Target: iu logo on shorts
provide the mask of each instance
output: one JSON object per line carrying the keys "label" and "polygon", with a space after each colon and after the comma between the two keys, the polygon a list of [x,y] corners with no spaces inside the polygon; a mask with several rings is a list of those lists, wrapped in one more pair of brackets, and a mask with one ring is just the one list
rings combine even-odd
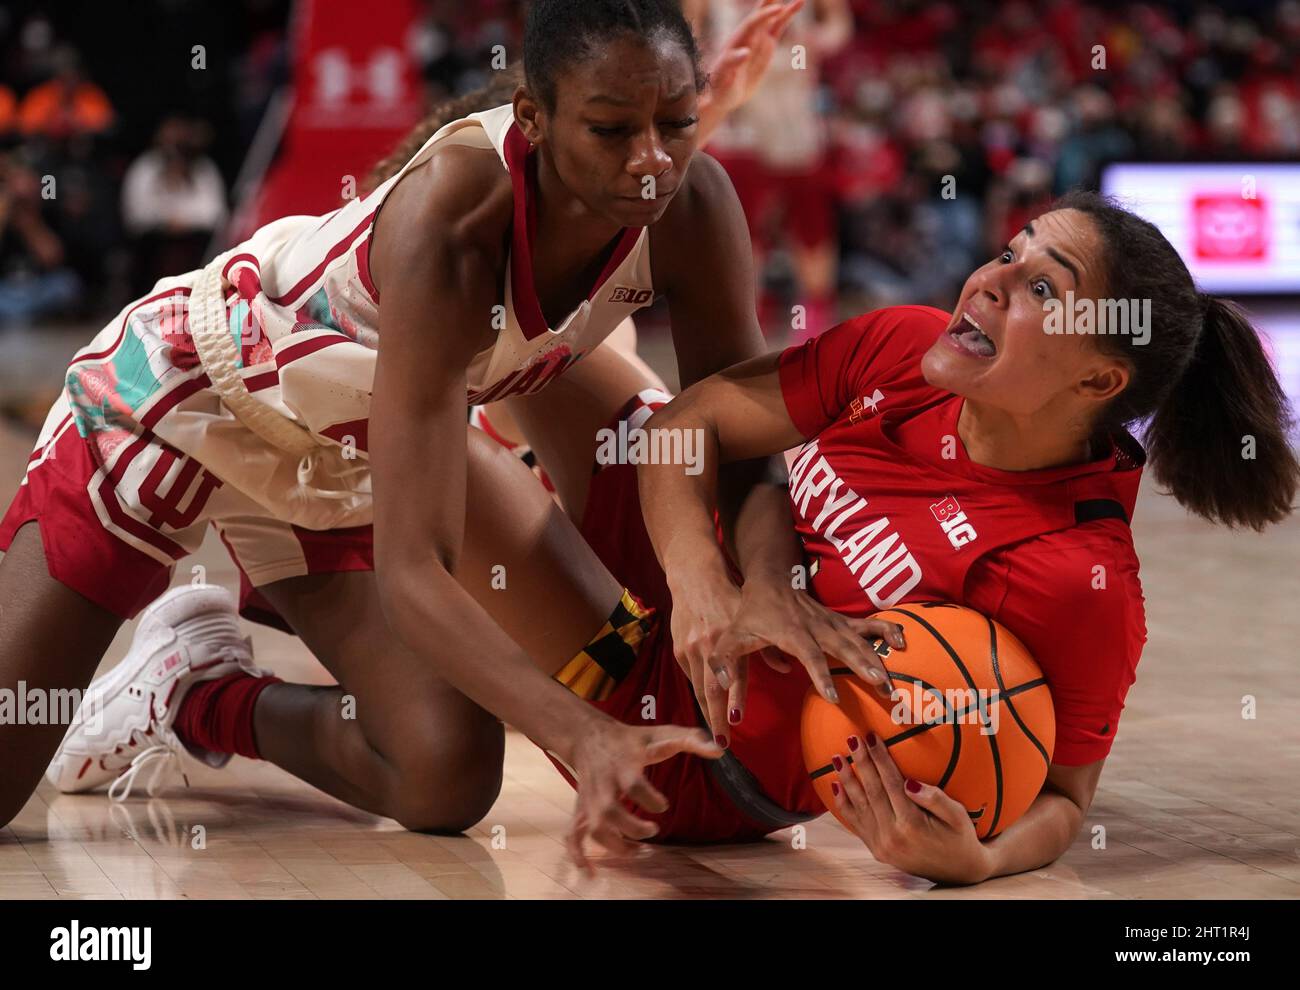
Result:
{"label": "iu logo on shorts", "polygon": [[[154,466],[139,489],[139,499],[142,506],[151,512],[147,523],[156,529],[164,525],[176,530],[183,529],[193,524],[206,504],[213,491],[221,487],[223,481],[206,471],[196,460],[178,455],[170,449],[164,448]],[[183,459],[182,466],[165,493],[160,490],[166,476],[177,461]],[[192,490],[187,507],[181,508],[182,501]]]}
{"label": "iu logo on shorts", "polygon": [[653,295],[652,289],[616,285],[607,302],[620,303],[632,305],[640,305],[650,301]]}
{"label": "iu logo on shorts", "polygon": [[978,534],[967,518],[956,499],[952,495],[948,495],[940,501],[930,505],[930,510],[955,550],[977,539]]}

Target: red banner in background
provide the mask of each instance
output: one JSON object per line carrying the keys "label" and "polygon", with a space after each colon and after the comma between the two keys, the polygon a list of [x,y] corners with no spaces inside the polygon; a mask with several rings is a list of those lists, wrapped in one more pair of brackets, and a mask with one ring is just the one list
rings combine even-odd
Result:
{"label": "red banner in background", "polygon": [[[422,86],[407,42],[417,17],[417,0],[386,0],[358,5],[355,0],[297,0],[291,24],[292,83],[289,92],[270,108],[246,165],[240,207],[228,239],[233,245],[267,222],[288,215],[327,213],[340,205],[344,195],[354,193],[373,164],[388,153],[423,114]],[[269,167],[256,159],[270,158]]]}

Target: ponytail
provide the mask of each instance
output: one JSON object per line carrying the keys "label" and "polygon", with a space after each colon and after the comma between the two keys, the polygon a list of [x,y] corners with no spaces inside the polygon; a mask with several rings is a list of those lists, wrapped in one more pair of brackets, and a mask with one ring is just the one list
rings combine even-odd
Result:
{"label": "ponytail", "polygon": [[1209,520],[1259,530],[1286,517],[1292,510],[1300,469],[1287,434],[1295,422],[1285,394],[1274,373],[1255,328],[1235,304],[1199,292],[1203,323],[1188,366],[1152,417],[1144,439],[1154,476],[1187,509]]}
{"label": "ponytail", "polygon": [[1236,305],[1199,292],[1177,251],[1154,225],[1095,192],[1077,190],[1066,194],[1052,208],[1079,210],[1090,219],[1099,235],[1107,294],[1114,299],[1151,300],[1151,327],[1145,338],[1103,333],[1096,338],[1099,349],[1124,361],[1132,372],[1127,386],[1106,408],[1094,428],[1103,435],[1146,420],[1143,441],[1154,477],[1188,510],[1213,522],[1259,530],[1288,516],[1300,482],[1300,466],[1288,435],[1294,423],[1293,415],[1256,330]]}

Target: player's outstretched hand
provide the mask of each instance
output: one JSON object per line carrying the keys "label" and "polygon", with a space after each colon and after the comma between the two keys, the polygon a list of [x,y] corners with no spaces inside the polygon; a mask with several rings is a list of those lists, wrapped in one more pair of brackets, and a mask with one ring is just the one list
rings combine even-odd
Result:
{"label": "player's outstretched hand", "polygon": [[668,799],[647,780],[643,769],[683,752],[714,760],[722,755],[722,750],[710,741],[703,730],[674,725],[652,727],[632,726],[610,720],[579,742],[574,752],[574,766],[577,782],[577,799],[574,816],[566,844],[574,863],[591,875],[595,871],[585,849],[588,837],[612,854],[626,854],[630,849],[630,842],[648,839],[657,833],[657,825],[635,815],[624,803],[625,799],[647,812],[661,813],[669,808]]}
{"label": "player's outstretched hand", "polygon": [[725,117],[750,99],[770,64],[779,38],[794,15],[804,6],[805,0],[759,0],[754,9],[724,42],[710,67],[709,85],[699,100],[699,144],[705,144]]}

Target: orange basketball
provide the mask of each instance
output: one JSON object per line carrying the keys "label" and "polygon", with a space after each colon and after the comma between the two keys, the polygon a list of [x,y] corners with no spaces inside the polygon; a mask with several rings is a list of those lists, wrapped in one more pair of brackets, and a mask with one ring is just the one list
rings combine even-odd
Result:
{"label": "orange basketball", "polygon": [[[891,675],[896,693],[888,701],[843,665],[831,667],[841,704],[828,704],[810,687],[802,706],[801,733],[805,765],[825,806],[834,809],[832,757],[837,753],[852,763],[846,740],[852,734],[864,740],[870,729],[884,742],[903,776],[939,786],[967,809],[981,839],[992,837],[1018,819],[1037,796],[1046,776],[1054,746],[1055,722],[1051,697],[1041,671],[1022,643],[1004,627],[971,609],[944,603],[905,604],[872,617],[902,624],[907,649],[895,651],[879,638],[871,644]],[[860,748],[859,758],[870,759]]]}

